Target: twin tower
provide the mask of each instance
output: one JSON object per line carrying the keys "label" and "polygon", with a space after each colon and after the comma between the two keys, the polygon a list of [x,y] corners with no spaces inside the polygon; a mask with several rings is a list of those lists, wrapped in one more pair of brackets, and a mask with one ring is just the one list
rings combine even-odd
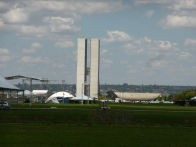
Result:
{"label": "twin tower", "polygon": [[[100,40],[98,39],[90,39],[90,68],[87,68],[87,39],[85,38],[78,38],[77,43],[78,46],[76,47],[78,48],[77,55],[77,77],[76,92],[76,96],[79,97],[84,96],[82,95],[87,95],[92,98],[98,98],[99,90],[99,70],[100,52]],[[89,93],[85,92],[87,91],[87,75],[89,75],[90,73],[90,84]]]}

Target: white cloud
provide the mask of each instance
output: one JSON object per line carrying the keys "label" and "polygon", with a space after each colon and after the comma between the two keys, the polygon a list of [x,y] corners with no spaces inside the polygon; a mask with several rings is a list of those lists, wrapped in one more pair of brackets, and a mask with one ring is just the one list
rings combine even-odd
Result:
{"label": "white cloud", "polygon": [[134,68],[136,67],[130,66],[127,67],[127,72],[128,74],[132,74],[137,73],[137,70]]}
{"label": "white cloud", "polygon": [[114,11],[118,11],[124,8],[123,3],[122,5],[122,1],[112,1],[108,0],[110,1],[86,1],[86,2],[82,4],[81,11],[81,12],[86,13],[108,13]]}
{"label": "white cloud", "polygon": [[22,52],[27,54],[31,54],[36,53],[37,49],[42,47],[40,43],[36,42],[32,43],[31,47],[27,49],[25,48],[22,49]]}
{"label": "white cloud", "polygon": [[62,11],[68,13],[85,13],[89,14],[96,13],[106,13],[120,10],[124,8],[125,7],[122,2],[121,0],[107,0],[109,1],[97,0],[92,1],[90,0],[84,0],[82,1],[78,0],[60,1],[51,0],[49,1],[44,0],[41,0],[37,1],[28,1],[27,5],[31,8],[32,12],[34,7],[37,10],[33,10],[36,11],[46,9],[46,10],[55,11]]}
{"label": "white cloud", "polygon": [[0,54],[9,54],[9,50],[4,48],[0,48]]}
{"label": "white cloud", "polygon": [[39,38],[45,36],[47,34],[48,30],[46,26],[39,26],[25,25],[21,25],[23,26],[19,26],[20,32],[24,33],[23,34],[35,36]]}
{"label": "white cloud", "polygon": [[108,52],[109,51],[105,49],[101,49],[101,55],[107,54]]}
{"label": "white cloud", "polygon": [[65,41],[62,40],[55,43],[56,48],[57,47],[62,48],[71,48],[75,45],[74,44],[72,41],[68,41],[64,40]]}
{"label": "white cloud", "polygon": [[0,62],[7,62],[11,60],[11,57],[9,56],[0,56]]}
{"label": "white cloud", "polygon": [[153,16],[154,12],[154,10],[149,10],[144,14],[146,17],[150,17],[149,18]]}
{"label": "white cloud", "polygon": [[27,56],[23,56],[20,60],[20,62],[27,63],[41,63],[46,62],[47,58],[43,57],[37,57]]}
{"label": "white cloud", "polygon": [[80,32],[80,19],[82,14],[108,13],[118,11],[123,9],[127,7],[127,6],[123,4],[122,0],[110,0],[106,1],[102,0],[83,0],[85,1],[77,0],[70,0],[66,1],[56,0],[37,0],[39,1],[30,0],[26,1],[21,0],[17,1],[0,2],[0,8],[6,5],[6,9],[1,9],[0,14],[0,29],[4,31],[15,31],[17,36],[27,39],[36,38],[47,39],[51,39],[56,38],[57,40],[62,37],[62,33],[66,33],[67,36],[69,36],[73,33],[77,33]]}
{"label": "white cloud", "polygon": [[33,43],[32,44],[32,48],[41,48],[42,47],[40,43],[36,42],[35,42]]}
{"label": "white cloud", "polygon": [[50,31],[53,32],[76,32],[80,31],[80,28],[75,26],[74,21],[74,19],[72,18],[67,18],[61,17],[57,16],[59,17],[45,17],[43,20],[43,22],[49,23]]}
{"label": "white cloud", "polygon": [[196,39],[191,39],[189,38],[185,40],[184,44],[185,46],[189,46],[196,47]]}
{"label": "white cloud", "polygon": [[153,40],[147,37],[145,37],[140,39],[134,38],[129,42],[126,44],[125,44],[123,48],[127,51],[125,52],[131,55],[140,54],[144,54],[148,55],[157,56],[161,54],[167,54],[171,52],[171,50],[176,50],[176,43],[172,43],[168,41],[158,40]]}
{"label": "white cloud", "polygon": [[154,4],[167,4],[172,1],[170,0],[135,0],[135,5],[141,5]]}
{"label": "white cloud", "polygon": [[65,68],[65,64],[59,63],[52,63],[52,66],[56,68],[63,69],[61,68]]}
{"label": "white cloud", "polygon": [[27,54],[31,54],[36,52],[36,50],[37,49],[33,48],[28,49],[24,48],[23,47],[22,52]]}
{"label": "white cloud", "polygon": [[0,28],[3,28],[5,24],[4,23],[2,19],[0,17]]}
{"label": "white cloud", "polygon": [[187,49],[179,48],[177,43],[175,42],[166,41],[162,40],[154,40],[147,37],[145,37],[140,39],[134,38],[124,45],[122,48],[125,54],[131,56],[138,57],[138,59],[142,59],[142,61],[146,63],[142,64],[144,65],[148,68],[154,68],[165,67],[163,66],[170,64],[168,63],[174,62],[174,58],[176,63],[177,61],[175,60],[179,60],[188,58],[192,57],[190,52]]}
{"label": "white cloud", "polygon": [[163,6],[171,10],[175,10],[176,11],[180,10],[195,9],[196,7],[196,1],[194,0],[135,0],[135,5],[146,5],[155,4]]}
{"label": "white cloud", "polygon": [[159,47],[165,49],[170,49],[172,46],[170,42],[168,41],[160,41],[156,42],[159,43]]}
{"label": "white cloud", "polygon": [[196,9],[196,1],[194,0],[175,0],[172,5],[169,6],[170,9],[178,11],[181,10],[191,10]]}
{"label": "white cloud", "polygon": [[[36,11],[39,10],[47,9],[48,10],[58,11],[63,10],[65,6],[64,7],[64,2],[62,1],[56,1],[52,0],[48,1],[44,0],[40,0],[38,1],[32,1],[26,2],[30,4],[27,4],[27,5],[32,8],[35,8]],[[32,7],[30,6],[31,4],[32,6]]]}
{"label": "white cloud", "polygon": [[113,61],[109,59],[104,59],[103,57],[102,62],[105,64],[112,64],[113,62]]}
{"label": "white cloud", "polygon": [[161,67],[164,63],[164,61],[162,59],[157,57],[158,58],[153,58],[148,61],[147,61],[146,65],[148,66],[146,67]]}
{"label": "white cloud", "polygon": [[166,19],[161,22],[163,27],[169,28],[172,27],[196,27],[196,17],[188,16],[171,15],[168,15]]}
{"label": "white cloud", "polygon": [[0,2],[0,9],[7,9],[9,5],[8,3],[1,1]]}
{"label": "white cloud", "polygon": [[65,23],[72,24],[74,23],[74,20],[71,18],[65,18],[61,17],[57,16],[59,17],[45,17],[43,21],[46,22],[55,23],[53,22],[58,23],[63,23],[61,22]]}
{"label": "white cloud", "polygon": [[121,31],[115,30],[113,31],[107,31],[108,38],[103,39],[103,41],[108,42],[121,42],[131,40],[131,37],[126,33]]}
{"label": "white cloud", "polygon": [[[185,27],[196,27],[196,0],[135,0],[135,4],[136,6],[140,5],[144,5],[157,4],[162,7],[168,9],[169,15],[168,13],[167,17],[161,20],[160,23],[163,28],[168,28]],[[150,12],[149,15],[150,17]]]}
{"label": "white cloud", "polygon": [[25,13],[23,9],[19,8],[14,8],[16,9],[12,9],[2,15],[2,16],[7,22],[12,23],[22,23],[27,21],[28,19],[28,14],[26,12]]}
{"label": "white cloud", "polygon": [[181,52],[179,55],[180,58],[188,59],[189,58],[192,56],[189,52]]}

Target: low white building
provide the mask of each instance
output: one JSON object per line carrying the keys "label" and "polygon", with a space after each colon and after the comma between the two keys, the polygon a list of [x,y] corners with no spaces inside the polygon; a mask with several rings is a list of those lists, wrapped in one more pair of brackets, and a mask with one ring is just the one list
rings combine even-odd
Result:
{"label": "low white building", "polygon": [[33,89],[32,94],[38,96],[43,96],[47,95],[48,91],[49,90],[34,90]]}
{"label": "low white building", "polygon": [[142,93],[126,92],[115,92],[115,93],[119,98],[123,100],[136,101],[151,101],[155,99],[160,96],[162,95],[159,93]]}
{"label": "low white building", "polygon": [[93,99],[85,95],[81,96],[71,98],[71,100],[76,101],[92,101]]}

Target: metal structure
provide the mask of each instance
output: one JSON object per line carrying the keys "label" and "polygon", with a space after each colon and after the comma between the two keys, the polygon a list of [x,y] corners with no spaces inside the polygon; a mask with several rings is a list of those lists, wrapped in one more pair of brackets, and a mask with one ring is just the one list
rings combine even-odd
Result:
{"label": "metal structure", "polygon": [[30,88],[31,94],[30,98],[31,96],[30,100],[30,104],[31,106],[31,101],[33,96],[32,93],[33,89],[32,88],[32,82],[33,80],[37,81],[41,81],[43,84],[44,82],[48,83],[48,80],[45,80],[36,78],[30,77],[20,75],[17,75],[13,76],[5,77],[6,80],[13,80],[18,79],[22,79],[23,85],[23,98],[24,96],[24,81],[27,80],[30,82]]}
{"label": "metal structure", "polygon": [[5,90],[18,90],[20,89],[15,86],[11,84],[4,78],[0,76],[0,89]]}
{"label": "metal structure", "polygon": [[[4,95],[4,94],[11,95],[12,92],[16,93],[16,97],[18,98],[18,92],[21,91],[23,91],[23,95],[24,97],[24,92],[25,91],[21,90],[15,86],[9,83],[6,79],[1,76],[0,77],[0,91],[1,99],[3,99]],[[18,101],[18,100],[17,98],[17,103]]]}
{"label": "metal structure", "polygon": [[32,83],[33,79],[35,81],[40,81],[40,82],[48,84],[49,80],[47,79],[42,79],[31,77],[24,76],[20,75],[17,75],[13,76],[5,77],[6,80],[13,80],[18,79],[22,79],[23,85],[23,90],[24,88],[24,81],[29,81],[30,83],[30,90],[32,93]]}

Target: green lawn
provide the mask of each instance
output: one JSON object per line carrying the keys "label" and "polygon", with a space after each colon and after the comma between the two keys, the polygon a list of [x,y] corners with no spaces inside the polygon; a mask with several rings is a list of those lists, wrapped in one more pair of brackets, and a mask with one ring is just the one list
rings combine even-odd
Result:
{"label": "green lawn", "polygon": [[[143,104],[139,103],[135,104],[128,103],[130,104],[125,104],[121,103],[123,104],[106,104],[109,106],[114,109],[121,109],[138,110],[163,110],[186,111],[196,111],[196,106],[190,106],[184,107],[186,106],[180,106],[172,104]],[[27,104],[23,104],[19,103],[21,104],[11,104],[12,108],[49,108],[53,107],[60,108],[82,108],[95,109],[100,107],[102,105],[100,104],[83,104],[85,105],[77,104],[32,104],[32,105],[25,103]]]}
{"label": "green lawn", "polygon": [[163,127],[155,126],[127,126],[121,126],[99,125],[95,125],[91,126],[81,125],[73,126],[75,125],[57,124],[24,124],[7,124],[2,126],[1,133],[2,133],[0,143],[2,147],[7,146],[11,146],[15,147],[20,146],[28,147],[43,146],[55,146],[78,147],[83,147],[87,146],[94,147],[106,146],[117,147],[125,147],[136,146],[145,147],[149,146],[154,147],[160,146],[161,147],[169,147],[167,146],[175,147],[173,146],[179,147],[196,146],[195,140],[196,128],[176,127],[171,127],[161,126]]}
{"label": "green lawn", "polygon": [[[75,108],[73,109],[62,109],[40,110],[29,109],[25,110],[16,110],[0,111],[0,146],[26,147],[27,146],[55,146],[78,147],[83,147],[87,146],[96,147],[104,146],[121,147],[139,146],[144,147],[155,147],[159,146],[164,147],[175,147],[196,146],[195,135],[196,137],[196,112],[168,111],[130,111],[134,109],[149,110],[177,110],[195,110],[195,107],[185,107],[169,105],[156,105],[152,104],[148,105],[137,104],[109,105],[113,109],[105,111],[100,110],[98,105],[77,105],[65,104],[58,106],[63,107]],[[45,104],[40,107],[51,107],[51,105],[45,105]],[[32,105],[32,107],[38,107],[38,105]],[[16,103],[14,107],[19,107]],[[82,109],[87,108],[89,109]]]}

